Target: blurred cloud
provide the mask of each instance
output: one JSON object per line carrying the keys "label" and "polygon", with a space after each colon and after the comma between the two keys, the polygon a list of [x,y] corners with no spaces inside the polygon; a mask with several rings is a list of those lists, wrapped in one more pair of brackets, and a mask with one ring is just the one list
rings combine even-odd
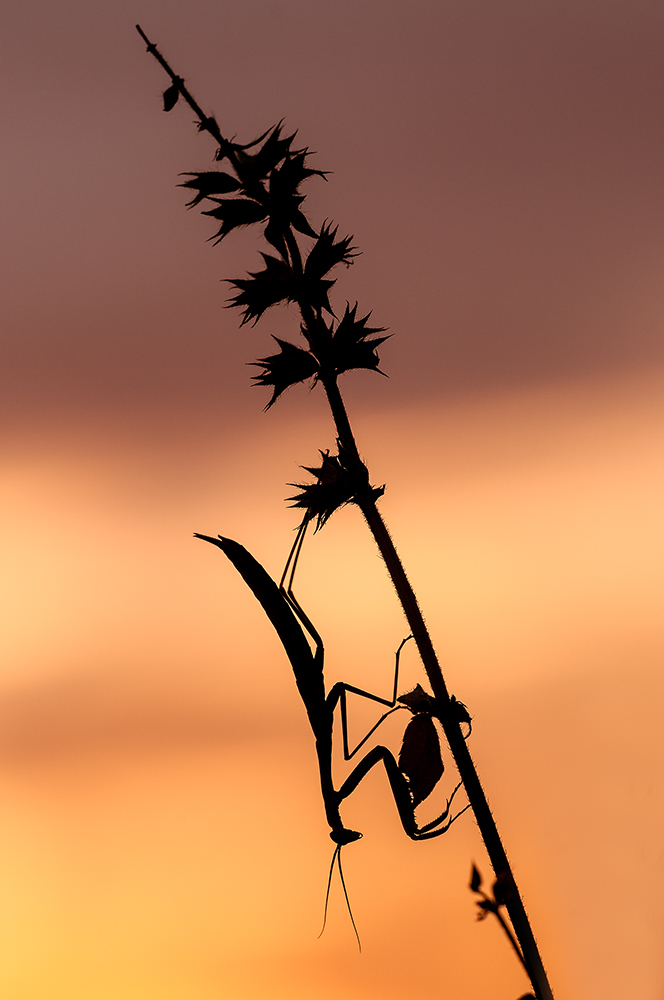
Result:
{"label": "blurred cloud", "polygon": [[230,134],[251,135],[284,115],[332,175],[329,183],[311,182],[311,219],[332,218],[354,233],[363,255],[349,274],[340,275],[338,301],[356,299],[396,335],[383,352],[391,384],[376,378],[361,389],[378,403],[514,385],[661,363],[663,224],[661,107],[664,85],[661,51],[664,15],[653,3],[486,4],[341,2],[329,7],[300,1],[211,4],[207,2],[87,6],[69,0],[54,10],[38,3],[6,5],[2,78],[6,94],[8,156],[3,165],[6,293],[2,407],[9,424],[131,410],[140,420],[156,410],[173,420],[197,412],[247,413],[243,364],[265,353],[266,332],[293,333],[293,316],[277,309],[263,333],[237,332],[237,317],[223,311],[227,288],[218,281],[255,265],[257,244],[253,233],[215,251],[205,241],[212,231],[206,221],[183,210],[184,195],[175,188],[179,171],[208,167],[213,150],[194,131],[182,107],[167,116],[159,109],[163,72],[145,53],[132,24],[139,18]]}
{"label": "blurred cloud", "polygon": [[[308,996],[323,983],[326,996],[439,995],[441,974],[456,997],[514,996],[526,986],[496,930],[474,923],[466,884],[470,859],[484,863],[474,824],[462,821],[439,843],[410,845],[403,837],[383,778],[374,774],[348,805],[349,820],[367,835],[344,863],[365,946],[358,963],[341,899],[335,895],[326,939],[315,942],[329,854],[311,739],[285,658],[254,600],[219,553],[192,540],[191,529],[222,530],[247,544],[276,576],[283,563],[297,518],[280,500],[319,445],[331,445],[329,428],[308,396],[226,437],[222,426],[185,430],[166,443],[155,428],[87,428],[6,444],[7,483],[1,520],[8,581],[0,703],[0,777],[5,823],[0,881],[16,922],[7,932],[3,982],[31,997],[86,996],[92,982],[105,981],[111,998],[139,988],[145,996],[205,997],[218,990],[246,997]],[[654,1000],[662,983],[658,955],[662,817],[656,762],[661,759],[661,527],[662,374],[580,380],[381,410],[365,406],[355,422],[376,481],[389,483],[383,505],[420,596],[453,689],[475,716],[473,747],[557,987],[572,998],[619,1000],[636,990]],[[384,691],[405,626],[357,513],[347,508],[305,545],[296,592],[326,640],[328,684],[340,677]],[[31,935],[44,955],[50,984],[30,969],[20,935]],[[421,679],[414,656],[405,658],[404,685]],[[352,705],[351,725],[361,732],[366,713]]]}

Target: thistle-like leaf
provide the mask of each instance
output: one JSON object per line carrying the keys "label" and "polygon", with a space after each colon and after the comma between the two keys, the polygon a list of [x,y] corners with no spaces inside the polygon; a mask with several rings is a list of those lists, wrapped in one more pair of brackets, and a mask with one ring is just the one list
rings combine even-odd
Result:
{"label": "thistle-like leaf", "polygon": [[251,154],[247,153],[246,149],[253,147],[259,140],[244,147],[235,147],[238,173],[245,188],[262,180],[287,156],[296,133],[281,139],[282,125],[280,121],[270,132],[262,147],[255,153]]}
{"label": "thistle-like leaf", "polygon": [[163,94],[163,109],[166,113],[170,111],[175,107],[180,95],[180,85],[183,81],[179,78],[175,78],[172,84]]}
{"label": "thistle-like leaf", "polygon": [[301,491],[288,499],[293,507],[306,509],[309,518],[317,517],[316,531],[320,529],[334,512],[354,499],[357,487],[356,477],[348,470],[343,467],[338,456],[321,451],[322,463],[320,467],[302,467],[315,477],[315,482],[306,484],[291,484]]}
{"label": "thistle-like leaf", "polygon": [[264,232],[265,237],[282,255],[286,260],[288,253],[286,235],[292,225],[295,228],[304,235],[316,236],[308,221],[299,208],[300,203],[304,200],[304,196],[293,196],[277,200],[270,196],[267,202],[269,216],[269,220]]}
{"label": "thistle-like leaf", "polygon": [[307,150],[302,150],[287,156],[280,167],[275,167],[271,172],[269,182],[269,207],[270,219],[265,231],[265,237],[285,258],[286,252],[285,234],[291,226],[304,235],[315,238],[317,235],[300,209],[304,197],[298,193],[299,184],[308,177],[316,174],[324,176],[322,171],[310,170],[305,165]]}
{"label": "thistle-like leaf", "polygon": [[202,213],[222,221],[222,226],[213,238],[217,244],[232,230],[239,227],[249,225],[263,220],[267,214],[265,208],[256,201],[242,198],[235,199],[213,199],[218,202],[218,208]]}
{"label": "thistle-like leaf", "polygon": [[293,213],[291,219],[291,223],[294,229],[303,235],[316,237],[316,234],[309,222],[300,209],[296,209]]}
{"label": "thistle-like leaf", "polygon": [[318,363],[311,353],[286,341],[273,337],[281,349],[279,353],[259,360],[253,364],[264,369],[261,373],[253,377],[256,385],[273,387],[273,394],[265,409],[269,409],[280,395],[290,386],[305,381],[318,373]]}
{"label": "thistle-like leaf", "polygon": [[333,228],[327,224],[323,224],[317,239],[307,258],[304,270],[305,276],[311,279],[319,279],[329,272],[333,267],[342,262],[349,265],[353,262],[353,258],[358,255],[351,245],[352,236],[347,236],[337,242],[336,237],[338,227]]}
{"label": "thistle-like leaf", "polygon": [[429,714],[417,714],[411,720],[406,728],[398,761],[399,768],[407,777],[414,807],[416,807],[429,796],[442,776],[444,770],[437,731]]}
{"label": "thistle-like leaf", "polygon": [[184,173],[180,176],[187,176],[191,179],[178,185],[196,192],[195,197],[187,204],[187,208],[195,207],[204,199],[214,195],[223,194],[238,190],[241,185],[238,179],[227,173],[220,171],[206,171],[194,173]]}
{"label": "thistle-like leaf", "polygon": [[343,317],[332,334],[332,358],[337,374],[350,370],[363,368],[376,371],[383,375],[378,366],[380,361],[377,350],[390,336],[367,339],[375,334],[384,332],[384,328],[371,328],[366,325],[372,313],[356,320],[357,302],[352,309],[347,305]]}
{"label": "thistle-like leaf", "polygon": [[229,282],[241,291],[229,301],[229,305],[242,308],[244,312],[242,325],[250,321],[255,324],[269,307],[284,301],[306,303],[318,309],[325,309],[332,312],[327,295],[329,289],[334,282],[324,280],[312,281],[296,276],[287,261],[262,253],[266,266],[261,272],[249,272],[250,277],[245,279],[235,279]]}
{"label": "thistle-like leaf", "polygon": [[277,196],[298,194],[300,184],[306,179],[312,176],[319,176],[325,178],[328,172],[310,168],[306,166],[306,159],[310,152],[307,148],[290,153],[285,159],[281,167],[275,168],[270,176],[270,193]]}
{"label": "thistle-like leaf", "polygon": [[293,507],[306,509],[308,519],[317,518],[316,531],[322,527],[335,511],[349,503],[357,501],[359,496],[368,496],[375,500],[385,492],[383,487],[376,488],[369,485],[366,468],[359,462],[354,469],[352,463],[343,461],[338,455],[330,456],[329,451],[321,452],[322,463],[320,467],[302,467],[316,478],[314,482],[305,484],[293,484],[300,492],[294,496],[287,498]]}
{"label": "thistle-like leaf", "polygon": [[[233,149],[242,151],[253,148],[265,139],[276,126],[270,126],[269,128],[254,140],[245,144],[233,144]],[[280,121],[279,125],[281,125]]]}
{"label": "thistle-like leaf", "polygon": [[309,280],[305,275],[305,279],[301,283],[301,290],[298,296],[298,301],[308,303],[317,310],[326,310],[331,316],[335,316],[329,300],[329,292],[336,281],[327,279]]}
{"label": "thistle-like leaf", "polygon": [[288,263],[273,256],[262,253],[266,267],[260,272],[250,272],[250,278],[233,280],[229,282],[241,291],[228,301],[230,306],[241,308],[243,313],[242,325],[253,320],[254,326],[268,308],[280,302],[297,300],[299,283]]}

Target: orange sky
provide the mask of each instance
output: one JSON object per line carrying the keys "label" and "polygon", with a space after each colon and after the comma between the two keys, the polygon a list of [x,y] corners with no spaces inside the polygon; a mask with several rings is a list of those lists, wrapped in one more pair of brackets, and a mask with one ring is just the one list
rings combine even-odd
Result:
{"label": "orange sky", "polygon": [[[527,986],[496,928],[475,922],[467,880],[471,859],[488,869],[472,820],[465,818],[440,840],[413,845],[401,832],[383,778],[372,775],[348,806],[348,818],[366,837],[346,850],[345,869],[365,950],[358,956],[336,886],[326,934],[317,941],[331,848],[318,795],[313,747],[288,667],[256,604],[220,554],[191,539],[194,530],[236,536],[278,575],[297,521],[282,497],[333,438],[321,398],[298,388],[266,416],[243,364],[267,353],[268,331],[294,335],[292,313],[277,310],[262,329],[238,331],[219,277],[239,276],[256,262],[254,233],[213,251],[207,221],[184,211],[176,173],[209,166],[212,151],[183,110],[160,112],[162,77],[134,34],[139,20],[227,132],[249,138],[283,115],[333,175],[311,186],[311,218],[337,220],[364,252],[337,288],[395,334],[382,353],[389,380],[361,374],[346,378],[358,439],[375,481],[389,484],[382,506],[420,598],[451,687],[476,717],[472,746],[558,995],[573,1000],[662,1000],[662,755],[662,511],[664,249],[662,104],[664,13],[655,3],[338,2],[325,6],[292,0],[88,5],[9,2],[2,12],[7,156],[3,164],[6,295],[2,411],[3,638],[0,677],[0,1000],[234,1000],[427,998],[515,1000]],[[348,508],[306,545],[297,593],[325,637],[329,676],[384,690],[405,627],[359,515]],[[420,679],[411,655],[406,677]]]}

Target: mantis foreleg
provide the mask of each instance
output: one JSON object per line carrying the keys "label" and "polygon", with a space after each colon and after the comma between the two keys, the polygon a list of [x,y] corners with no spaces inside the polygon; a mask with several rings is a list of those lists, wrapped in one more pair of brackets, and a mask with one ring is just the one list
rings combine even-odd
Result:
{"label": "mantis foreleg", "polygon": [[421,827],[416,822],[411,790],[392,753],[385,746],[376,746],[364,757],[342,784],[337,794],[340,802],[352,793],[370,770],[381,761],[384,765],[404,831],[413,840],[428,839],[439,836],[448,830],[452,823],[470,806],[467,806],[446,822],[455,795],[461,786],[461,782],[455,787],[442,813],[433,820]]}

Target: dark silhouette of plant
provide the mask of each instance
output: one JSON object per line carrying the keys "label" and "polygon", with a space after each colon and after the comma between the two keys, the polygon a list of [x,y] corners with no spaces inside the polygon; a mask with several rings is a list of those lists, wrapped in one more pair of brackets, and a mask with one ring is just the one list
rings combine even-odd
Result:
{"label": "dark silhouette of plant", "polygon": [[[271,390],[268,410],[288,387],[307,381],[321,385],[327,397],[337,433],[337,455],[321,452],[321,466],[307,469],[314,481],[299,486],[291,505],[303,510],[303,520],[279,588],[246,550],[231,539],[202,536],[222,549],[254,592],[277,631],[291,661],[316,739],[324,802],[332,837],[338,848],[361,835],[344,827],[338,806],[376,762],[384,763],[406,832],[415,839],[437,835],[448,828],[449,798],[445,813],[423,828],[417,825],[414,810],[436,784],[442,772],[431,716],[440,721],[496,876],[493,898],[480,891],[480,876],[475,868],[470,888],[481,894],[482,914],[496,913],[531,981],[536,1000],[553,1000],[541,958],[498,831],[467,745],[470,718],[464,705],[449,694],[416,598],[377,505],[384,488],[371,485],[368,469],[361,459],[337,380],[341,374],[357,368],[380,372],[378,350],[387,339],[382,328],[368,326],[370,314],[358,318],[358,306],[347,305],[339,320],[328,297],[337,279],[330,274],[341,264],[349,265],[357,254],[351,236],[341,236],[328,220],[315,229],[302,211],[302,182],[327,173],[308,166],[309,150],[295,147],[296,133],[284,134],[283,120],[244,146],[224,137],[215,118],[205,115],[188,90],[140,27],[136,27],[151,52],[172,80],[164,95],[164,111],[171,111],[182,98],[197,115],[199,131],[209,133],[217,144],[216,159],[226,169],[187,173],[181,186],[192,196],[187,207],[209,206],[203,212],[219,225],[211,239],[217,244],[239,227],[260,224],[272,252],[262,254],[262,268],[230,282],[234,291],[229,303],[242,311],[242,324],[256,324],[270,307],[285,302],[299,307],[301,344],[274,338],[278,351],[255,362],[260,371],[254,382]],[[360,509],[375,540],[395,588],[433,692],[433,697],[420,689],[398,699],[387,700],[343,684],[325,694],[322,671],[323,648],[320,637],[292,594],[292,580],[307,524],[314,520],[320,529],[338,508],[351,502]],[[382,746],[371,750],[337,791],[333,787],[330,771],[332,711],[340,701],[346,751],[345,698],[347,692],[360,694],[396,709],[396,700],[414,713],[398,761]],[[501,909],[506,910],[515,933],[510,931]],[[316,643],[313,654],[306,634]],[[290,583],[284,585],[290,565]]]}
{"label": "dark silhouette of plant", "polygon": [[[479,910],[477,920],[482,922],[490,913],[495,916],[524,969],[528,973],[528,969],[524,956],[514,935],[505,919],[502,911],[506,906],[511,891],[509,885],[499,878],[495,880],[492,888],[491,895],[487,894],[482,888],[483,878],[477,867],[473,864],[471,872],[471,879],[469,885],[470,890],[482,897],[476,902]],[[518,1000],[535,1000],[532,994],[526,993]]]}

